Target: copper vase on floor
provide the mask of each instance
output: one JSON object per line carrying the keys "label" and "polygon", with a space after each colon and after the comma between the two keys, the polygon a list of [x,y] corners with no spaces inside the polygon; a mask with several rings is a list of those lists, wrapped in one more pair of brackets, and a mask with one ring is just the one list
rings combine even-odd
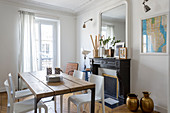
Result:
{"label": "copper vase on floor", "polygon": [[144,97],[141,98],[140,103],[141,110],[145,113],[151,113],[152,112],[154,108],[154,104],[152,99],[149,97],[150,93],[148,92],[143,92],[144,96]]}
{"label": "copper vase on floor", "polygon": [[137,95],[133,94],[128,94],[127,97],[128,95],[126,102],[126,104],[129,110],[133,112],[137,111],[139,106],[139,101],[137,97]]}

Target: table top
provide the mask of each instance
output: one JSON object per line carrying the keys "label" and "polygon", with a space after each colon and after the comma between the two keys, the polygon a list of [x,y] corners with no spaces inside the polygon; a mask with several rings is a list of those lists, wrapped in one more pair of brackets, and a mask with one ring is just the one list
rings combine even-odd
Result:
{"label": "table top", "polygon": [[31,90],[35,97],[40,98],[47,97],[51,96],[64,94],[79,91],[94,88],[96,84],[88,82],[74,77],[66,74],[64,73],[59,74],[62,76],[63,76],[63,81],[54,83],[48,83],[46,80],[46,71],[38,71],[36,72],[32,72],[20,73],[18,74],[21,78],[28,86],[30,90]]}

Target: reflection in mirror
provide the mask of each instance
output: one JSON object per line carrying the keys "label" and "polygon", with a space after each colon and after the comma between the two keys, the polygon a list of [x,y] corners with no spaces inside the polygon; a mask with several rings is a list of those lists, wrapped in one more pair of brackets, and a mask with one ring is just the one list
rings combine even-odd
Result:
{"label": "reflection in mirror", "polygon": [[102,13],[101,18],[101,24],[102,22],[101,29],[101,35],[104,36],[103,39],[107,39],[110,35],[111,41],[108,42],[110,43],[108,43],[106,48],[112,47],[113,49],[113,44],[111,44],[111,42],[114,36],[115,38],[115,40],[120,40],[126,44],[126,5],[124,4],[122,5],[121,5],[117,7],[113,8]]}

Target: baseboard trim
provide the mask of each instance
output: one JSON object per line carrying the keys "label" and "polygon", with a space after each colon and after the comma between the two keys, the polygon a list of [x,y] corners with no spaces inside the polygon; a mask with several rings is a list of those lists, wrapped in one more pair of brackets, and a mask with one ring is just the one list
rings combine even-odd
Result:
{"label": "baseboard trim", "polygon": [[159,111],[161,113],[168,113],[168,109],[160,106],[155,105],[154,109],[157,111]]}

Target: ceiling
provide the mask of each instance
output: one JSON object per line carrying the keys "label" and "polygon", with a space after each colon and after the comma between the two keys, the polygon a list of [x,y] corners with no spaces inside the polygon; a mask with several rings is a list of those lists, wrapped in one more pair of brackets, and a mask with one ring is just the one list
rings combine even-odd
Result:
{"label": "ceiling", "polygon": [[25,3],[36,5],[48,6],[47,8],[51,6],[52,7],[60,10],[61,8],[61,10],[66,9],[64,10],[70,12],[75,13],[88,8],[91,5],[95,3],[97,3],[101,1],[105,1],[103,0],[7,0],[11,2],[22,3],[27,4]]}

